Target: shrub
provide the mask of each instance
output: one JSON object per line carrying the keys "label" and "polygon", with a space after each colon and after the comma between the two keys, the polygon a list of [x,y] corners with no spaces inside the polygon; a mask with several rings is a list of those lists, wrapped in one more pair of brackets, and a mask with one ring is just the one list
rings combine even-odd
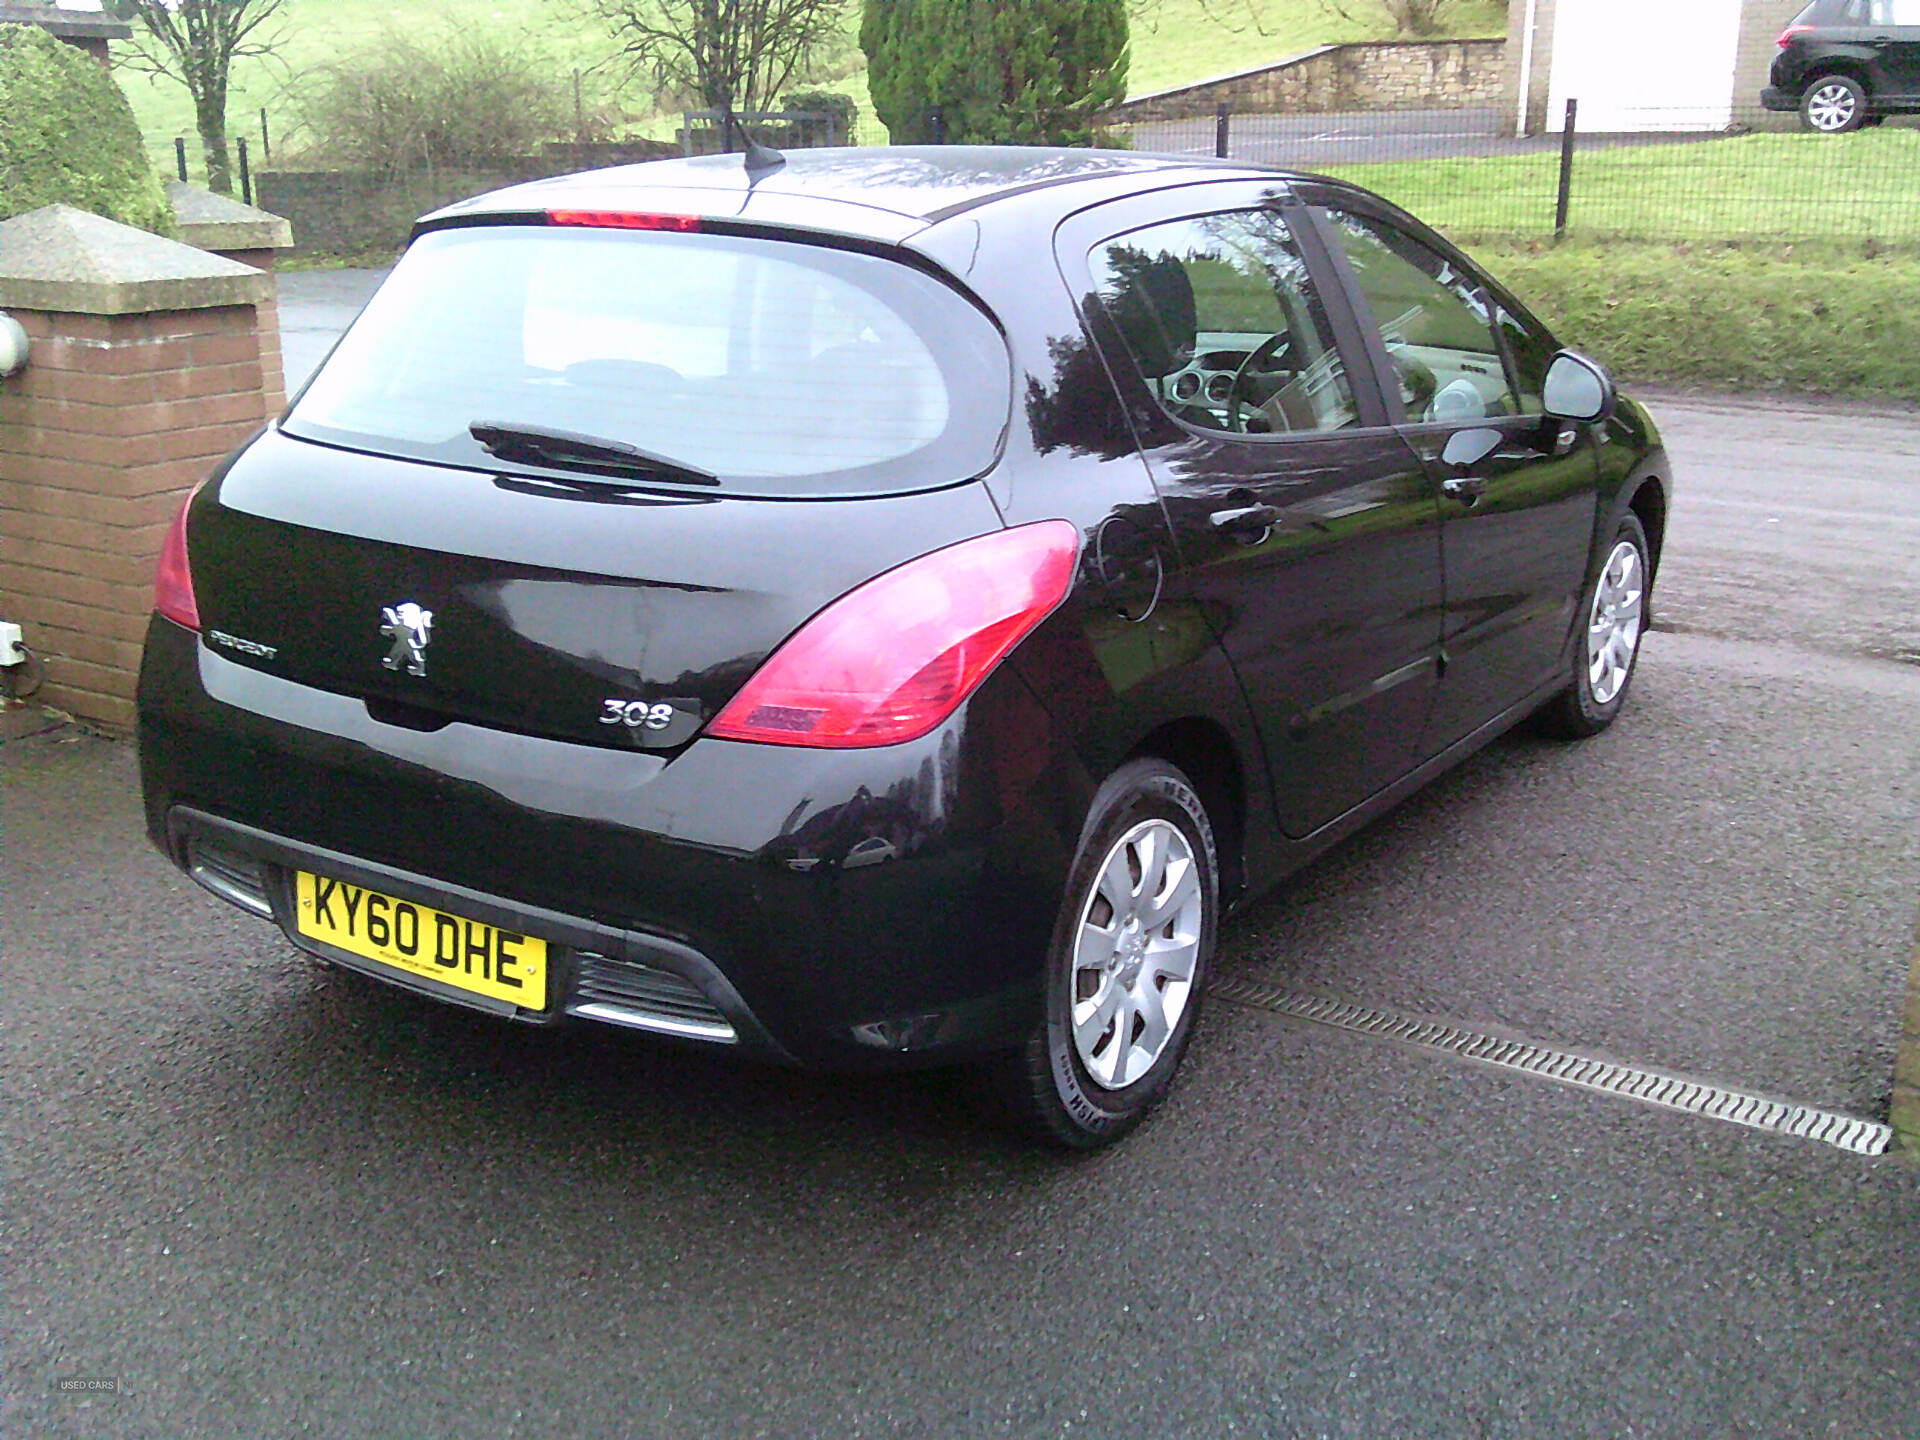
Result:
{"label": "shrub", "polygon": [[819,114],[831,117],[831,125],[821,122],[802,122],[796,127],[805,133],[810,143],[826,143],[826,134],[830,131],[843,144],[854,144],[858,115],[857,102],[849,95],[828,90],[808,89],[790,92],[784,97],[781,108],[786,111]]}
{"label": "shrub", "polygon": [[58,41],[35,25],[12,24],[0,26],[0,220],[59,201],[147,231],[170,235],[174,227],[171,207],[152,169],[128,100],[103,66],[81,50]]}
{"label": "shrub", "polygon": [[867,0],[860,41],[869,58],[869,84],[877,113],[896,143],[922,143],[934,139],[933,112],[939,112],[946,142],[1087,145],[1094,137],[1093,115],[1125,98],[1128,33],[1127,0]]}
{"label": "shrub", "polygon": [[572,97],[557,79],[564,67],[530,50],[527,40],[478,27],[447,27],[433,33],[390,31],[379,42],[306,76],[293,104],[303,127],[300,139],[306,149],[331,160],[389,175],[424,169],[484,170],[535,152],[542,142],[572,131]]}

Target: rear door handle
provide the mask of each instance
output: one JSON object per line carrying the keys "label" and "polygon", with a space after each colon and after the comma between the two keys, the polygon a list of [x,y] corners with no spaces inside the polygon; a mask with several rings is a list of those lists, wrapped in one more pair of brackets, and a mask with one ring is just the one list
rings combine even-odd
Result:
{"label": "rear door handle", "polygon": [[1471,507],[1477,503],[1485,492],[1488,482],[1484,477],[1470,475],[1443,480],[1440,487],[1443,495]]}
{"label": "rear door handle", "polygon": [[1257,503],[1214,511],[1210,515],[1210,522],[1216,530],[1242,544],[1257,544],[1281,519],[1281,510],[1271,505]]}

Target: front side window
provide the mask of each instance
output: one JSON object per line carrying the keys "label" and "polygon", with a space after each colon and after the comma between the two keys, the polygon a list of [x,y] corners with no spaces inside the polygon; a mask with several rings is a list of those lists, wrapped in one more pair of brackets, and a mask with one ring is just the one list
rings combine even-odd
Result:
{"label": "front side window", "polygon": [[1397,374],[1402,402],[1411,423],[1464,423],[1521,412],[1494,334],[1492,302],[1477,280],[1444,257],[1391,226],[1366,217],[1340,212],[1327,212]]}
{"label": "front side window", "polygon": [[557,431],[633,447],[746,489],[790,491],[949,483],[982,473],[994,460],[1009,409],[1010,375],[1004,341],[981,313],[950,289],[904,265],[814,245],[715,235],[513,226],[436,231],[416,242],[291,411],[285,428],[295,435],[408,457],[476,466],[490,463],[472,425]]}
{"label": "front side window", "polygon": [[1103,244],[1089,258],[1100,300],[1157,400],[1172,416],[1201,429],[1242,434],[1334,431],[1357,423],[1357,412],[1344,366],[1302,258],[1282,216],[1268,209],[1207,215],[1138,230]]}
{"label": "front side window", "polygon": [[1521,413],[1535,415],[1544,413],[1542,397],[1546,373],[1559,347],[1546,332],[1514,315],[1501,306],[1496,305],[1495,318],[1511,364],[1511,374]]}

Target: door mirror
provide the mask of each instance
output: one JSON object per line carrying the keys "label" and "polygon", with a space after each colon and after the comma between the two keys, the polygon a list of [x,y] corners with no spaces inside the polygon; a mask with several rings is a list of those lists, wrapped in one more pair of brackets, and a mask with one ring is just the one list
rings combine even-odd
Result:
{"label": "door mirror", "polygon": [[1612,414],[1616,398],[1614,387],[1605,370],[1596,363],[1573,351],[1564,350],[1557,354],[1547,370],[1543,387],[1543,407],[1548,414],[1562,419],[1585,422],[1605,419]]}

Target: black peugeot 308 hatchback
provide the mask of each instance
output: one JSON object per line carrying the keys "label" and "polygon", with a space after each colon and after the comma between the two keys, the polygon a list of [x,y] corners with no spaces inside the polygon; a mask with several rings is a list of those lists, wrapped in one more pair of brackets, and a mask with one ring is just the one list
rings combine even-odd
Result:
{"label": "black peugeot 308 hatchback", "polygon": [[139,690],[140,753],[149,831],[173,862],[322,961],[524,1023],[598,1022],[820,1067],[976,1062],[1032,1134],[1077,1148],[1117,1139],[1164,1093],[1193,1029],[1223,914],[1527,715],[1575,736],[1609,725],[1626,698],[1667,513],[1667,466],[1649,417],[1442,238],[1358,188],[1240,166],[1117,153],[952,147],[679,160],[522,185],[430,215],[377,295],[293,404],[188,499],[164,549]]}

